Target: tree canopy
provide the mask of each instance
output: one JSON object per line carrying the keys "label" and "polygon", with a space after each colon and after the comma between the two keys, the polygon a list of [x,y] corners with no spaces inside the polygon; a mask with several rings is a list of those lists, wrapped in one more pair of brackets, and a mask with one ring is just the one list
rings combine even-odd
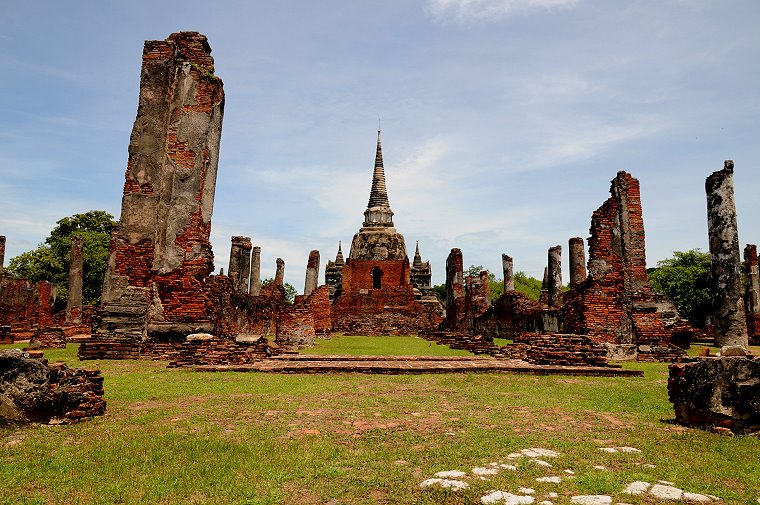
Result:
{"label": "tree canopy", "polygon": [[[288,282],[284,282],[283,285],[285,292],[285,301],[291,304],[295,301],[295,297],[298,293],[295,287]],[[275,280],[272,278],[267,278],[261,281],[261,286],[262,288],[273,282]]]}
{"label": "tree canopy", "polygon": [[671,299],[682,317],[686,318],[697,327],[704,327],[711,310],[710,275],[710,255],[697,249],[692,249],[688,251],[674,251],[673,257],[658,262],[656,268],[650,269],[648,273],[650,284],[653,290],[666,296]]}
{"label": "tree canopy", "polygon": [[60,304],[67,300],[68,277],[71,251],[71,237],[75,235],[83,240],[83,303],[88,304],[99,304],[108,257],[111,230],[117,223],[110,214],[104,211],[93,210],[82,214],[78,214],[60,219],[45,241],[34,250],[23,253],[10,260],[7,270],[14,276],[27,279],[34,283],[44,280],[52,282],[56,286],[57,300]]}
{"label": "tree canopy", "polygon": [[[515,286],[515,290],[536,301],[539,299],[542,282],[539,280],[528,276],[524,272],[520,271],[514,274]],[[489,272],[489,288],[491,300],[494,301],[503,294],[503,279],[496,277],[494,273]],[[464,271],[464,276],[479,276],[480,272],[485,269],[480,265],[472,265]],[[433,286],[433,290],[438,296],[441,301],[445,304],[445,284]]]}

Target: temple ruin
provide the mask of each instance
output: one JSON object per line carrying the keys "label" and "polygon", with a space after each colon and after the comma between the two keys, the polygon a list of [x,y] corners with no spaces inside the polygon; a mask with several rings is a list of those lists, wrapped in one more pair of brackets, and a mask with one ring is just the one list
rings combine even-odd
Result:
{"label": "temple ruin", "polygon": [[[407,255],[404,237],[394,227],[387,193],[380,134],[378,130],[374,170],[369,199],[362,226],[352,240],[349,256],[340,268],[340,289],[336,283],[336,272],[339,258],[331,265],[330,280],[326,277],[326,282],[335,298],[332,310],[332,331],[371,335],[384,334],[410,334],[436,329],[441,320],[439,303],[425,303],[415,295],[415,286],[412,282],[412,269]],[[418,283],[418,291],[429,287],[429,264],[424,263],[415,253],[415,278]]]}

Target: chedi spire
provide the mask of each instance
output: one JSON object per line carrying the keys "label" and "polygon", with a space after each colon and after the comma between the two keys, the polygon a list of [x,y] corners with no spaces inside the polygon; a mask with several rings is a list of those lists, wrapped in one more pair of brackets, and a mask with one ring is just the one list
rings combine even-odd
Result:
{"label": "chedi spire", "polygon": [[367,209],[364,211],[365,218],[363,226],[368,227],[384,226],[385,227],[393,227],[392,219],[393,213],[389,205],[384,171],[381,142],[381,133],[379,129],[378,131],[376,154],[372,185]]}

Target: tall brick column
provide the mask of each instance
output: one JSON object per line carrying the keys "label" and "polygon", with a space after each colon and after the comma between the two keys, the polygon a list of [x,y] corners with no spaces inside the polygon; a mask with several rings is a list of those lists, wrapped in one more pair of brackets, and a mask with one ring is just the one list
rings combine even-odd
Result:
{"label": "tall brick column", "polygon": [[513,258],[506,254],[502,254],[503,278],[503,290],[506,294],[506,292],[514,291],[515,287],[513,271]]}
{"label": "tall brick column", "polygon": [[285,263],[283,259],[277,257],[276,262],[276,272],[274,280],[274,285],[279,286],[284,286],[284,273]]}
{"label": "tall brick column", "polygon": [[0,274],[2,274],[4,269],[4,258],[5,254],[6,238],[5,236],[0,236]]}
{"label": "tall brick column", "polygon": [[236,236],[231,237],[231,245],[228,275],[232,280],[234,289],[239,292],[248,292],[248,285],[250,274],[251,251],[252,247],[250,237]]}
{"label": "tall brick column", "polygon": [[180,335],[200,331],[214,331],[209,312],[211,308],[203,283],[213,270],[213,254],[209,240],[216,182],[224,102],[222,80],[215,76],[211,49],[205,36],[195,32],[178,32],[161,41],[146,41],[143,49],[139,102],[136,119],[131,133],[119,225],[112,238],[102,298],[100,334],[104,336],[127,336],[138,339],[153,334]]}
{"label": "tall brick column", "polygon": [[259,296],[261,289],[261,246],[256,246],[252,248],[251,263],[251,270],[249,288],[249,294],[253,296]]}
{"label": "tall brick column", "polygon": [[66,322],[72,324],[81,324],[82,303],[83,299],[82,293],[83,287],[83,242],[81,238],[77,236],[72,236],[71,243],[71,258],[69,272],[67,301],[66,312]]}
{"label": "tall brick column", "polygon": [[318,287],[318,278],[320,258],[320,254],[318,250],[312,250],[309,255],[306,271],[304,293],[304,297],[309,295]]}
{"label": "tall brick column", "polygon": [[747,347],[748,343],[747,330],[741,284],[741,268],[738,233],[734,196],[733,177],[733,161],[725,160],[723,169],[708,176],[705,183],[707,198],[708,232],[711,262],[712,322],[715,329],[715,341],[718,346],[734,345]]}
{"label": "tall brick column", "polygon": [[55,285],[46,280],[38,281],[37,288],[37,322],[38,328],[45,328],[53,325],[53,305],[55,298]]}
{"label": "tall brick column", "polygon": [[581,283],[586,279],[586,271],[585,246],[583,238],[579,237],[574,237],[569,239],[569,256],[570,278],[570,287],[572,288]]}
{"label": "tall brick column", "polygon": [[562,249],[560,245],[557,245],[548,249],[548,271],[547,302],[550,307],[555,308],[562,305],[562,282],[561,259],[561,251]]}
{"label": "tall brick column", "polygon": [[760,272],[758,266],[757,246],[753,244],[747,244],[744,251],[745,269],[745,295],[744,299],[749,341],[753,344],[760,341]]}
{"label": "tall brick column", "polygon": [[450,331],[467,330],[468,328],[466,317],[463,265],[463,257],[460,249],[453,248],[447,258],[446,265],[446,316],[447,326]]}

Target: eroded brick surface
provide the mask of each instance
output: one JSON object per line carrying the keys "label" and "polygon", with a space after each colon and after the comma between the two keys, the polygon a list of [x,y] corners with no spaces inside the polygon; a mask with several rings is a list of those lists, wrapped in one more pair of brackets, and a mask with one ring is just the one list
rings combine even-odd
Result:
{"label": "eroded brick surface", "polygon": [[612,196],[592,215],[589,244],[588,278],[575,284],[564,296],[563,332],[589,335],[596,342],[670,347],[675,326],[679,324],[680,332],[685,331],[685,323],[675,316],[668,320],[665,313],[676,314],[671,304],[663,311],[664,302],[656,297],[651,290],[646,271],[645,239],[640,196],[639,181],[622,170],[612,182],[610,191]]}
{"label": "eroded brick surface", "polygon": [[[213,270],[213,255],[209,240],[216,176],[224,97],[221,80],[215,76],[211,51],[205,36],[194,32],[173,33],[166,41],[149,41],[145,43],[138,112],[130,140],[120,224],[113,234],[103,296],[106,324],[98,330],[105,335],[116,336],[126,327],[137,338],[144,337],[155,328],[164,333],[173,331],[173,323],[179,323],[176,330],[182,333],[187,325],[209,321],[209,302],[203,281]],[[129,291],[142,291],[147,303],[147,310],[143,310],[140,296]]]}

